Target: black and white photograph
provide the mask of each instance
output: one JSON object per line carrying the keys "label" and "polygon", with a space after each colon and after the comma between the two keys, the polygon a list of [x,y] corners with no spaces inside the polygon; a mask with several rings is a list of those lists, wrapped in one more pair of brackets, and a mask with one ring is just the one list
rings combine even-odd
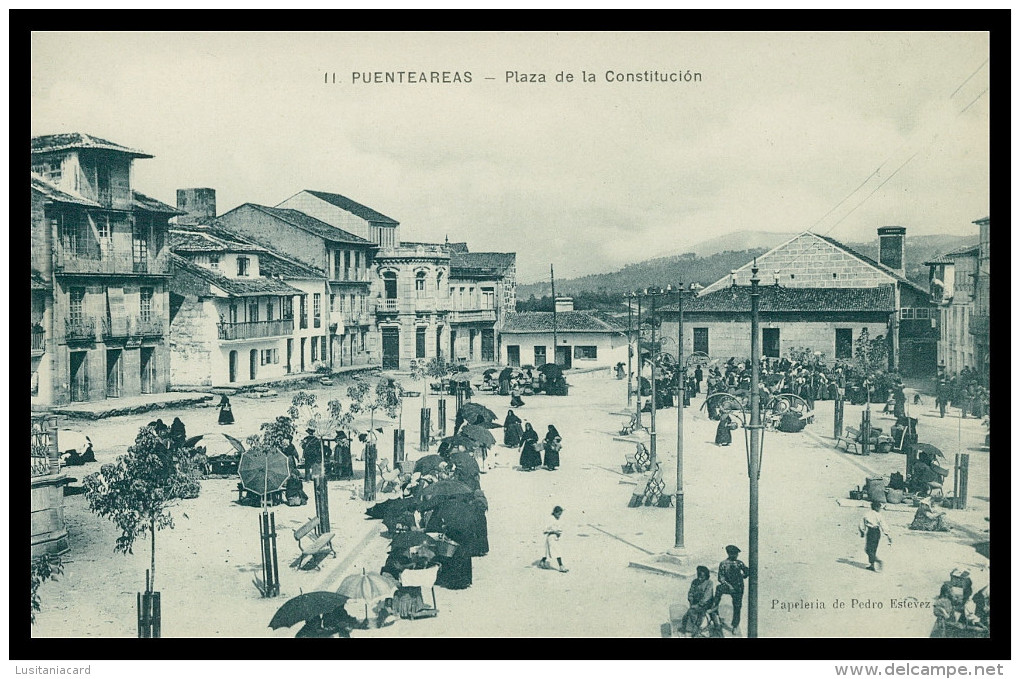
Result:
{"label": "black and white photograph", "polygon": [[[394,32],[33,31],[31,35],[31,623],[32,640],[371,638],[382,640],[480,638],[732,639],[720,657],[738,658],[752,638],[939,639],[946,654],[962,639],[995,639],[990,613],[990,34],[964,31]],[[697,641],[679,641],[664,655],[705,654]]]}

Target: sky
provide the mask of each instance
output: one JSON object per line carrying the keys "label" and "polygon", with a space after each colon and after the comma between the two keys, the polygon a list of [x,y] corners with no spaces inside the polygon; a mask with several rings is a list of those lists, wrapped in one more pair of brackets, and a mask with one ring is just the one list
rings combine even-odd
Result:
{"label": "sky", "polygon": [[[810,230],[850,242],[871,241],[881,225],[903,225],[909,234],[978,235],[973,221],[989,214],[989,36],[980,32],[556,33],[38,33],[32,36],[32,135],[82,131],[154,155],[134,162],[134,189],[174,205],[177,188],[214,187],[220,214],[248,201],[273,206],[305,188],[340,193],[399,221],[405,241],[467,241],[472,251],[517,252],[518,281],[527,283],[546,277],[552,262],[558,279],[615,270],[629,263],[678,252],[716,236],[746,230],[788,233]],[[354,83],[354,73],[399,72],[471,74],[471,82]],[[608,82],[607,71],[618,73],[691,74],[690,82]],[[520,81],[506,72],[544,75],[546,82]],[[593,74],[596,82],[582,82],[582,71]]]}

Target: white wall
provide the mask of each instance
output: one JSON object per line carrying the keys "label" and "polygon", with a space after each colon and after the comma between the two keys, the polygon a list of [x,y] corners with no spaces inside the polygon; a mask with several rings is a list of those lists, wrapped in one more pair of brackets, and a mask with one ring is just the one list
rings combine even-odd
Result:
{"label": "white wall", "polygon": [[[571,356],[572,368],[577,369],[600,367],[613,367],[617,362],[627,362],[627,340],[625,334],[607,333],[581,333],[561,332],[557,334],[558,347],[571,346]],[[507,365],[507,347],[516,345],[520,347],[520,362],[523,365],[535,363],[534,346],[546,346],[546,360],[553,363],[553,338],[551,333],[502,333],[499,358],[501,364]],[[574,346],[596,346],[597,359],[583,359],[574,357]]]}

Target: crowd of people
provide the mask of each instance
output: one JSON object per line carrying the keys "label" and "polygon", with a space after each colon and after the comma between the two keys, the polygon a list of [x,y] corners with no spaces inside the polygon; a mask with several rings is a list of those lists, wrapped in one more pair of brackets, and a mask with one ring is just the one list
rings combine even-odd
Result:
{"label": "crowd of people", "polygon": [[961,417],[965,418],[969,416],[980,419],[986,416],[989,411],[989,391],[985,384],[987,376],[983,376],[976,370],[966,367],[956,375],[947,375],[944,369],[940,366],[938,382],[936,389],[936,404],[939,409],[941,417],[945,417],[947,407],[955,407],[961,410]]}
{"label": "crowd of people", "polygon": [[550,471],[556,470],[560,465],[560,454],[562,447],[562,437],[554,425],[549,425],[545,436],[540,445],[538,434],[530,422],[524,422],[510,409],[503,423],[504,435],[504,446],[518,449],[520,453],[519,463],[521,471],[533,471],[539,468],[543,467]]}

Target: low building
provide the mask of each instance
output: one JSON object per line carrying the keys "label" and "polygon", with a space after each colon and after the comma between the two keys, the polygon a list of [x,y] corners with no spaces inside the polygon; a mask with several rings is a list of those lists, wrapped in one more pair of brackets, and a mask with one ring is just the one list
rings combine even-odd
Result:
{"label": "low building", "polygon": [[618,363],[627,361],[628,345],[626,328],[611,318],[595,311],[574,311],[572,299],[557,299],[557,312],[551,312],[524,312],[507,314],[501,330],[501,344],[500,363],[514,367],[531,364],[537,367],[553,361],[564,369],[613,367]]}
{"label": "low building", "polygon": [[323,304],[325,292],[325,273],[293,261],[228,231],[209,225],[203,226],[180,226],[170,231],[174,276],[171,286],[171,381],[176,386],[230,386],[314,371],[316,365],[329,363]]}

